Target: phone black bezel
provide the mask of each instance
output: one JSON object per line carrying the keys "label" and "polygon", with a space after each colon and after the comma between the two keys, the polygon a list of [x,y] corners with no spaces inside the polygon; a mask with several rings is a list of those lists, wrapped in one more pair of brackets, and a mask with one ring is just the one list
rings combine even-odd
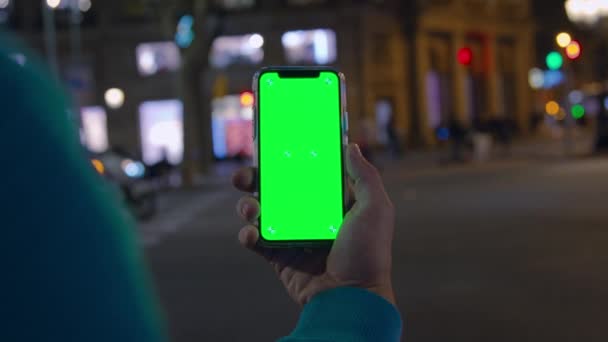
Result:
{"label": "phone black bezel", "polygon": [[[260,160],[261,155],[260,114],[260,96],[259,91],[260,87],[259,83],[263,74],[271,72],[279,74],[279,77],[311,77],[318,77],[321,72],[331,72],[335,74],[340,81],[338,92],[340,109],[339,118],[340,135],[339,136],[341,148],[341,164],[342,180],[341,184],[342,194],[342,215],[344,216],[347,211],[348,194],[347,189],[347,180],[344,160],[345,148],[348,142],[347,131],[348,131],[346,105],[344,75],[335,69],[330,67],[299,67],[292,66],[288,67],[266,67],[259,70],[255,75],[253,81],[253,87],[255,95],[254,116],[254,136],[256,152],[255,155],[255,162],[259,172],[255,175],[258,188],[256,194],[261,206],[263,205],[262,201],[260,176],[262,171]],[[261,214],[258,219],[259,243],[262,247],[279,248],[327,248],[331,246],[335,240],[334,239],[312,240],[286,240],[278,241],[264,239],[261,229]]]}

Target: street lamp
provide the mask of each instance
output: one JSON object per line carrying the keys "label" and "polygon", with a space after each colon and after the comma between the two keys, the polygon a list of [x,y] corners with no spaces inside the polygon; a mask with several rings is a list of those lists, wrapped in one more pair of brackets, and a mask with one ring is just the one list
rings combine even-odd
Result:
{"label": "street lamp", "polygon": [[567,0],[565,4],[566,12],[570,20],[576,23],[590,26],[595,24],[603,17],[608,16],[608,1],[602,0]]}

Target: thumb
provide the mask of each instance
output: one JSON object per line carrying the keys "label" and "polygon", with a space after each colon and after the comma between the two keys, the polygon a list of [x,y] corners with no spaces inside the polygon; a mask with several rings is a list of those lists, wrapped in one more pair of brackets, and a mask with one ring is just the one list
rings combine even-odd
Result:
{"label": "thumb", "polygon": [[378,172],[375,167],[364,158],[358,145],[354,144],[349,144],[347,151],[346,166],[347,172],[353,183],[353,188],[357,202],[369,203],[385,198],[385,194],[383,189],[383,185]]}

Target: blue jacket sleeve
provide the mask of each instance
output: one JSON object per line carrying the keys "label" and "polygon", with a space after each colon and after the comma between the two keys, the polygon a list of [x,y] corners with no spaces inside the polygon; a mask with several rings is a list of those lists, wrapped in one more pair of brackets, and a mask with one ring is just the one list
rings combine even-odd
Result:
{"label": "blue jacket sleeve", "polygon": [[297,325],[291,335],[280,340],[280,342],[321,342],[325,341],[340,342],[395,342],[401,340],[402,324],[400,315],[395,306],[379,296],[363,289],[345,287],[329,290],[316,295],[304,308]]}
{"label": "blue jacket sleeve", "polygon": [[165,336],[163,321],[134,237],[135,227],[133,220],[111,195],[102,180],[92,169],[78,143],[77,132],[69,114],[67,102],[57,83],[35,62],[36,58],[28,55],[25,66],[12,59],[7,40],[0,35],[0,164],[2,235],[0,242],[0,266],[3,270],[1,304],[5,323],[0,330],[0,341],[87,341],[91,342],[124,341],[161,342]]}

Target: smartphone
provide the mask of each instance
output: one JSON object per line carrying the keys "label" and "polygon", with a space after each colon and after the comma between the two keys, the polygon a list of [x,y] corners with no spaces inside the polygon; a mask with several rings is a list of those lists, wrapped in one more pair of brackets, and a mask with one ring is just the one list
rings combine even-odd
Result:
{"label": "smartphone", "polygon": [[343,157],[347,140],[348,119],[346,110],[344,75],[330,68],[282,67],[268,67],[256,73],[253,83],[256,101],[254,118],[255,162],[258,168],[258,195],[261,211],[259,220],[260,240],[263,245],[273,247],[310,247],[331,245],[340,230],[345,212],[346,188]]}

